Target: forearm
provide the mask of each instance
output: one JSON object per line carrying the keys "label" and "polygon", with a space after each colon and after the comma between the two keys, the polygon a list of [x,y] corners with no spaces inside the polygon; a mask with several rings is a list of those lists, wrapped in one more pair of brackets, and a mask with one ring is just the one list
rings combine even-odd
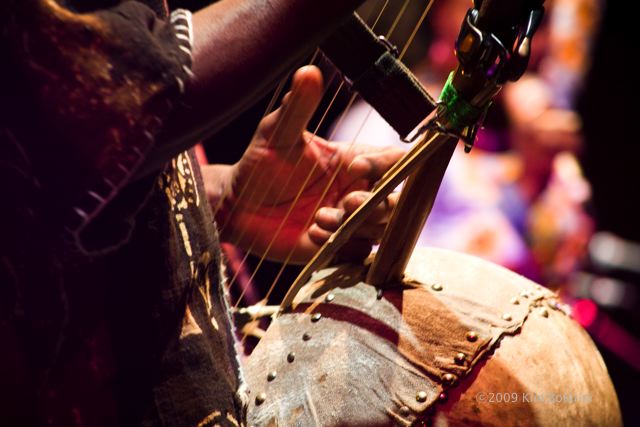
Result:
{"label": "forearm", "polygon": [[182,105],[177,107],[166,124],[162,139],[165,146],[156,155],[167,158],[192,145],[198,140],[211,135],[268,90],[279,77],[312,50],[318,42],[357,6],[362,0],[331,0],[315,1],[293,0],[222,0],[194,14],[194,30],[193,71],[195,76],[188,86]]}

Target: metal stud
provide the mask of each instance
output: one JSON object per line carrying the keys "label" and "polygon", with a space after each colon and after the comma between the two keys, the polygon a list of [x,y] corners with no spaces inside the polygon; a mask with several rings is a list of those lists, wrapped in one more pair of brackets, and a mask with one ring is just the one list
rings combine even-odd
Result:
{"label": "metal stud", "polygon": [[441,392],[438,397],[439,401],[444,402],[446,402],[448,398],[448,396],[446,392]]}
{"label": "metal stud", "polygon": [[457,365],[464,365],[464,364],[466,361],[466,356],[465,354],[460,352],[455,355],[454,360]]}
{"label": "metal stud", "polygon": [[411,412],[408,406],[403,406],[399,408],[399,412],[401,416],[405,417],[409,416]]}
{"label": "metal stud", "polygon": [[478,338],[478,334],[474,331],[469,331],[466,335],[466,339],[470,342],[476,342]]}
{"label": "metal stud", "polygon": [[541,316],[545,318],[548,318],[549,316],[549,312],[546,308],[542,308],[540,311]]}
{"label": "metal stud", "polygon": [[376,294],[376,298],[379,300],[381,300],[383,297],[383,291],[382,289],[378,289]]}
{"label": "metal stud", "polygon": [[332,302],[335,298],[335,295],[332,293],[330,293],[325,297],[325,301],[328,303]]}
{"label": "metal stud", "polygon": [[506,313],[502,315],[502,319],[506,321],[510,321],[512,320],[512,316],[510,314]]}
{"label": "metal stud", "polygon": [[416,395],[416,401],[422,403],[426,402],[427,398],[427,393],[423,391],[419,391]]}
{"label": "metal stud", "polygon": [[311,317],[311,321],[313,322],[317,322],[321,319],[322,315],[321,313],[316,313]]}
{"label": "metal stud", "polygon": [[256,396],[255,400],[255,404],[257,405],[260,405],[264,403],[266,400],[266,394],[264,393],[260,393]]}
{"label": "metal stud", "polygon": [[431,287],[434,291],[438,291],[438,292],[443,290],[443,286],[441,284],[437,283],[435,285],[434,283]]}
{"label": "metal stud", "polygon": [[456,378],[453,374],[447,373],[445,374],[444,374],[442,378],[445,383],[449,385],[453,384],[456,380]]}
{"label": "metal stud", "polygon": [[520,303],[519,299],[515,297],[513,297],[512,299],[511,297],[510,303],[514,305],[519,305]]}
{"label": "metal stud", "polygon": [[272,371],[268,373],[267,378],[267,379],[269,382],[274,380],[276,378],[277,374],[277,372],[276,371]]}
{"label": "metal stud", "polygon": [[290,352],[287,356],[287,360],[290,364],[291,363],[295,360],[295,352]]}
{"label": "metal stud", "polygon": [[311,339],[311,335],[308,333],[304,333],[302,337],[303,341],[309,341]]}

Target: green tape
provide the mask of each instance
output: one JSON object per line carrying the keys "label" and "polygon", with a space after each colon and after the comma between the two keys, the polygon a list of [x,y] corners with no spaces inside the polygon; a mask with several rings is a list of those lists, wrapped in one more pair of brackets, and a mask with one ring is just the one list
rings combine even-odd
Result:
{"label": "green tape", "polygon": [[451,72],[440,96],[440,102],[446,107],[445,117],[449,122],[453,128],[461,132],[464,128],[472,126],[476,124],[481,119],[484,109],[476,107],[472,105],[460,96],[460,95],[452,84],[454,72]]}

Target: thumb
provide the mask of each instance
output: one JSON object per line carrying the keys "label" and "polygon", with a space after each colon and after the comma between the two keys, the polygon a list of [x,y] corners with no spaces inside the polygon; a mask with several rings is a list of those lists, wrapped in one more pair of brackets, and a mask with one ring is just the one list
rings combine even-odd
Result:
{"label": "thumb", "polygon": [[320,70],[314,66],[306,66],[301,68],[294,74],[291,91],[284,97],[281,107],[268,116],[263,121],[272,129],[264,133],[272,147],[290,146],[300,141],[302,135],[321,100],[323,89],[323,79]]}

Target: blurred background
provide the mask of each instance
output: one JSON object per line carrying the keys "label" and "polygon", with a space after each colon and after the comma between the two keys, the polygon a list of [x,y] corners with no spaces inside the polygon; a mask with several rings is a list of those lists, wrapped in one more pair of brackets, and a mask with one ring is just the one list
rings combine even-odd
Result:
{"label": "blurred background", "polygon": [[[509,268],[558,292],[573,309],[573,317],[585,327],[599,347],[617,390],[626,425],[640,425],[638,411],[633,408],[636,390],[640,385],[640,190],[639,144],[634,119],[640,108],[633,58],[639,51],[633,32],[635,15],[630,2],[589,0],[547,0],[545,20],[534,41],[534,51],[527,74],[517,83],[506,86],[489,113],[472,153],[456,152],[445,177],[436,204],[418,244],[448,248],[476,255]],[[385,122],[342,83],[339,74],[328,61],[319,56],[312,59],[324,72],[328,92],[309,129],[318,129],[319,136],[340,141],[408,147]],[[436,99],[449,73],[457,64],[453,49],[464,15],[471,4],[470,0],[436,0],[425,22],[419,28],[404,60]],[[300,268],[272,263],[225,244],[233,299],[241,306],[256,304],[269,294],[266,303],[278,304]],[[368,1],[358,12],[377,32],[402,48],[415,29],[428,2],[422,1]],[[241,156],[258,122],[281,93],[271,93],[240,118],[203,145],[209,157],[233,163]],[[248,352],[255,341],[246,341]]]}

